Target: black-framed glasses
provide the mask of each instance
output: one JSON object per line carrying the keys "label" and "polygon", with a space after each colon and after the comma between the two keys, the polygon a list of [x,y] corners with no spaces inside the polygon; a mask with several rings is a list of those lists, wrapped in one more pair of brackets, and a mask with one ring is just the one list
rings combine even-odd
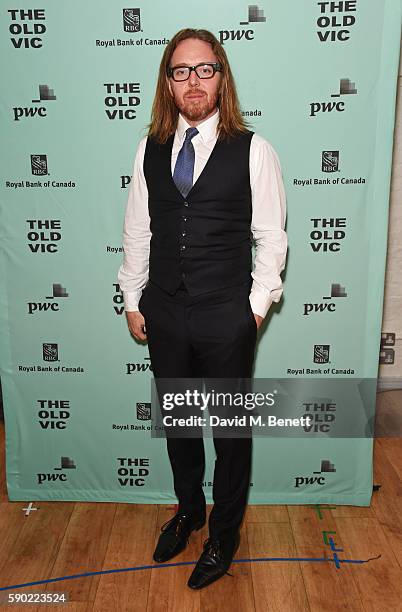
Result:
{"label": "black-framed glasses", "polygon": [[192,70],[194,70],[197,76],[201,79],[208,79],[213,77],[216,72],[222,72],[223,67],[220,63],[216,62],[214,63],[201,63],[194,66],[185,66],[167,67],[167,73],[168,77],[170,77],[175,81],[185,81],[189,79]]}

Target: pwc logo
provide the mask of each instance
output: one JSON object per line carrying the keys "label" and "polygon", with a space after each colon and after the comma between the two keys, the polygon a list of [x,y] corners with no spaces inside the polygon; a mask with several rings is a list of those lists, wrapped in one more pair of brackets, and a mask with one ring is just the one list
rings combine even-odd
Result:
{"label": "pwc logo", "polygon": [[326,295],[322,297],[322,301],[314,303],[303,303],[303,316],[309,316],[314,313],[332,312],[336,312],[336,302],[337,298],[343,298],[347,297],[347,293],[345,289],[341,284],[337,283],[331,283],[330,295]]}
{"label": "pwc logo", "polygon": [[44,84],[39,86],[39,98],[31,100],[33,104],[41,104],[41,106],[13,107],[14,121],[19,121],[23,118],[32,118],[36,116],[42,118],[47,116],[47,108],[42,104],[52,101],[56,100],[56,96],[53,89],[51,89],[48,85]]}
{"label": "pwc logo", "polygon": [[67,481],[67,474],[62,471],[68,469],[77,469],[74,460],[69,457],[61,456],[61,466],[53,469],[57,473],[37,473],[37,484],[40,484],[54,482],[58,483]]}
{"label": "pwc logo", "polygon": [[325,478],[326,477],[321,474],[326,473],[332,473],[336,472],[335,466],[328,459],[322,459],[321,462],[321,467],[320,471],[315,471],[311,477],[310,475],[304,476],[295,476],[295,482],[294,487],[298,488],[302,486],[317,485],[323,486],[326,483]]}
{"label": "pwc logo", "polygon": [[59,299],[63,298],[67,298],[69,295],[66,290],[62,285],[57,283],[53,283],[52,290],[52,294],[45,297],[45,300],[40,301],[36,302],[27,302],[27,306],[28,314],[32,315],[35,313],[52,311],[53,312],[59,312],[60,309],[59,304]]}
{"label": "pwc logo", "polygon": [[[317,101],[309,103],[310,110],[309,117],[315,117],[320,114],[325,113],[327,114],[333,112],[345,112],[345,103],[343,100],[333,101],[322,100],[324,101]],[[339,92],[331,94],[331,98],[340,98],[344,96],[356,95],[358,92],[355,83],[348,78],[341,78],[339,84]]]}
{"label": "pwc logo", "polygon": [[[150,357],[144,357],[144,362],[130,363],[126,363],[126,374],[129,375],[144,372],[148,370],[152,371],[152,366],[150,361]],[[149,363],[145,363],[146,360]]]}
{"label": "pwc logo", "polygon": [[[219,30],[219,39],[221,44],[230,41],[236,41],[245,40],[250,41],[254,39],[254,30],[249,27],[243,27],[236,30]],[[263,9],[259,9],[258,5],[248,5],[248,20],[246,21],[240,22],[240,26],[248,26],[255,23],[262,23],[266,22]]]}

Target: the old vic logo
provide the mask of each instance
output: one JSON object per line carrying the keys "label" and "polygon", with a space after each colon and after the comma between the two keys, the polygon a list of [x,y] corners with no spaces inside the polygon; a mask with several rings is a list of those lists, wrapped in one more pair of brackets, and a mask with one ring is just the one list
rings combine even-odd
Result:
{"label": "the old vic logo", "polygon": [[46,32],[45,17],[45,9],[8,9],[11,19],[11,23],[9,27],[9,31],[11,35],[10,40],[14,48],[19,49],[40,49],[43,45],[42,35]]}
{"label": "the old vic logo", "polygon": [[349,41],[351,34],[351,27],[355,26],[356,20],[355,14],[356,12],[356,0],[347,0],[345,1],[327,1],[317,2],[319,9],[319,15],[317,19],[317,36],[321,42],[340,42]]}
{"label": "the old vic logo", "polygon": [[55,430],[53,429],[64,430],[67,426],[67,421],[70,417],[70,404],[69,400],[60,400],[40,399],[37,400],[38,408],[38,423],[42,429]]}
{"label": "the old vic logo", "polygon": [[119,284],[113,284],[114,289],[113,300],[113,308],[116,314],[118,315],[122,315],[124,311],[123,295],[120,289],[120,288]]}
{"label": "the old vic logo", "polygon": [[27,233],[28,247],[32,253],[56,253],[58,250],[58,242],[62,239],[61,228],[61,221],[57,219],[28,219],[26,222],[29,228]]}
{"label": "the old vic logo", "polygon": [[105,83],[104,86],[106,90],[105,103],[105,110],[107,117],[111,120],[118,119],[122,120],[127,119],[131,120],[136,118],[136,112],[135,107],[140,106],[140,97],[134,94],[140,94],[140,84],[132,82],[130,83]]}

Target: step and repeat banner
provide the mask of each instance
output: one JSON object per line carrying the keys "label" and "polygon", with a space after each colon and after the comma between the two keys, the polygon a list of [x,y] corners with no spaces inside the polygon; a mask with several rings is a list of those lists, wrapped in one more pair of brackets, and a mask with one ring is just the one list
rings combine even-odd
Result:
{"label": "step and repeat banner", "polygon": [[[401,18],[401,0],[347,0],[343,1],[269,0],[252,6],[238,0],[171,2],[164,1],[125,3],[100,1],[52,3],[28,1],[3,4],[0,43],[3,62],[1,100],[2,139],[1,218],[1,375],[5,409],[7,486],[10,500],[79,500],[142,503],[168,503],[176,500],[165,440],[151,436],[151,366],[147,347],[129,336],[116,274],[122,260],[122,227],[136,149],[149,121],[159,64],[166,43],[182,27],[209,28],[223,44],[236,78],[242,111],[250,126],[272,144],[280,158],[287,197],[289,250],[282,303],[272,305],[263,333],[259,336],[254,377],[319,381],[376,380],[378,369],[387,233],[389,191]],[[336,394],[318,389],[292,407],[311,416],[312,424],[296,437],[255,437],[250,503],[327,503],[369,505],[372,491],[372,436],[330,435],[341,408],[353,411],[354,403],[337,402]],[[211,503],[214,453],[212,438],[206,438],[207,462],[204,485],[207,501]],[[375,404],[375,384],[365,396],[369,407]]]}

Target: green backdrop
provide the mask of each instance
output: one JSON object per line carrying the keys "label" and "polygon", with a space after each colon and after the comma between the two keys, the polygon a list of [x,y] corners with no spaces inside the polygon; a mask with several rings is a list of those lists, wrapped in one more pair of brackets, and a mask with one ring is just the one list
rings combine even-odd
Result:
{"label": "green backdrop", "polygon": [[[155,503],[174,501],[172,477],[164,440],[150,437],[150,383],[152,375],[147,347],[138,345],[128,333],[116,276],[122,257],[122,225],[135,152],[140,138],[146,133],[161,54],[170,37],[182,27],[210,28],[224,44],[237,82],[242,110],[254,129],[274,146],[281,161],[287,197],[289,250],[282,303],[272,306],[267,326],[259,341],[254,374],[259,378],[377,378],[387,234],[389,190],[401,19],[401,0],[325,2],[276,0],[249,6],[239,0],[171,2],[136,2],[132,5],[104,0],[35,3],[14,1],[10,8],[2,7],[0,47],[3,60],[1,102],[2,127],[1,232],[1,374],[5,407],[7,487],[10,500],[77,500]],[[372,491],[372,438],[323,437],[255,438],[250,503],[327,503],[369,505]],[[208,466],[205,476],[205,496],[211,501],[214,454],[211,438],[206,440]]]}

